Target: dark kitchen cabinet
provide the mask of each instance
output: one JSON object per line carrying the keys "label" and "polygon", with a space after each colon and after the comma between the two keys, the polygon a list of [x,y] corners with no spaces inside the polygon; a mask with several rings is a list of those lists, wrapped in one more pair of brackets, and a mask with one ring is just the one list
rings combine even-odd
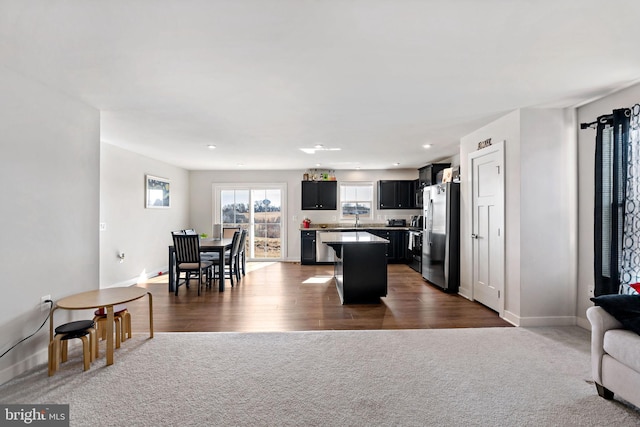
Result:
{"label": "dark kitchen cabinet", "polygon": [[379,209],[416,209],[415,192],[415,180],[382,180],[378,182],[378,203]]}
{"label": "dark kitchen cabinet", "polygon": [[316,231],[301,231],[301,264],[305,265],[316,264]]}
{"label": "dark kitchen cabinet", "polygon": [[[367,230],[368,232],[377,236],[380,237],[390,240],[390,239],[386,230],[380,230],[374,229],[372,230]],[[389,261],[390,251],[391,242],[387,244],[386,245],[386,251],[387,261]]]}
{"label": "dark kitchen cabinet", "polygon": [[451,163],[433,163],[418,169],[419,178],[418,178],[420,188],[439,183],[437,177],[440,172],[445,169],[450,167]]}
{"label": "dark kitchen cabinet", "polygon": [[378,200],[380,209],[386,208],[390,208],[395,205],[396,201],[396,181],[378,181]]}
{"label": "dark kitchen cabinet", "polygon": [[336,210],[337,204],[337,181],[302,181],[302,210]]}
{"label": "dark kitchen cabinet", "polygon": [[393,248],[391,262],[398,263],[406,263],[408,260],[408,235],[407,231],[403,230],[391,230],[390,235]]}
{"label": "dark kitchen cabinet", "polygon": [[[411,259],[411,255],[408,250],[408,245],[409,233],[404,229],[400,230],[390,227],[383,229],[361,229],[361,231],[366,231],[375,235],[389,240],[389,242],[385,247],[385,251],[388,263],[408,263]],[[318,264],[316,260],[316,231],[312,230],[301,230],[301,264],[306,265],[313,265]]]}
{"label": "dark kitchen cabinet", "polygon": [[398,262],[405,263],[411,263],[413,256],[412,252],[409,249],[409,239],[411,239],[411,235],[410,235],[409,231],[398,231],[399,235],[396,240],[398,244]]}
{"label": "dark kitchen cabinet", "polygon": [[368,231],[373,234],[388,240],[390,242],[385,246],[387,247],[386,254],[388,263],[403,263],[407,262],[408,234],[406,230],[392,230],[390,229],[386,230],[374,229]]}

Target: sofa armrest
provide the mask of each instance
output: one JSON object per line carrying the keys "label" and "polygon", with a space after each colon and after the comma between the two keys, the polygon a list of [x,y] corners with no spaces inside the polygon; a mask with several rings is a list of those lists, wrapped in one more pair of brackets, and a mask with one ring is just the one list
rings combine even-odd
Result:
{"label": "sofa armrest", "polygon": [[598,306],[588,307],[586,314],[591,326],[591,351],[592,373],[594,381],[602,386],[601,369],[602,358],[604,354],[604,336],[606,331],[613,329],[622,329],[623,325],[601,307]]}
{"label": "sofa armrest", "polygon": [[592,326],[592,330],[597,329],[598,334],[604,336],[605,331],[612,329],[624,329],[624,327],[621,323],[605,310],[599,306],[588,307],[586,314]]}

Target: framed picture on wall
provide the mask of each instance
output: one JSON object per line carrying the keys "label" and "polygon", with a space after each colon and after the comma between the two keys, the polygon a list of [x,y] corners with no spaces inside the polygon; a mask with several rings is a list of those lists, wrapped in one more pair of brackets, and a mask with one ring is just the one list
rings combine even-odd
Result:
{"label": "framed picture on wall", "polygon": [[146,208],[170,208],[170,180],[150,175],[146,175]]}

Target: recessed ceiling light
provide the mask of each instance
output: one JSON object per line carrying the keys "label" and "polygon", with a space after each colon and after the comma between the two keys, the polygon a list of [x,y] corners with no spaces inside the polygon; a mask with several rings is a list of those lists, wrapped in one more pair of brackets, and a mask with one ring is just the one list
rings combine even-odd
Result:
{"label": "recessed ceiling light", "polygon": [[401,164],[399,162],[395,162],[394,165],[394,166],[398,166]]}
{"label": "recessed ceiling light", "polygon": [[315,166],[318,167],[322,165],[320,163],[316,163]]}
{"label": "recessed ceiling light", "polygon": [[238,167],[242,167],[245,165],[242,163],[238,163],[237,165]]}
{"label": "recessed ceiling light", "polygon": [[215,145],[211,145],[211,144],[207,146],[208,148],[212,150],[216,148],[216,147]]}
{"label": "recessed ceiling light", "polygon": [[428,149],[432,147],[432,144],[427,144],[423,145],[423,148]]}
{"label": "recessed ceiling light", "polygon": [[308,154],[314,154],[319,151],[339,151],[342,149],[338,148],[327,148],[321,145],[317,145],[313,147],[315,148],[300,148],[300,150]]}
{"label": "recessed ceiling light", "polygon": [[325,147],[321,144],[317,144],[313,147],[318,150],[319,150],[324,148]]}

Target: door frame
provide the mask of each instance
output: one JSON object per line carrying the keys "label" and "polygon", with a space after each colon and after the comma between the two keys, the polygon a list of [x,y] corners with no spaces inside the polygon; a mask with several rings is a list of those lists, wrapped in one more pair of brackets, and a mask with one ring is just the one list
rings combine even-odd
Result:
{"label": "door frame", "polygon": [[[498,179],[499,195],[501,205],[499,208],[501,215],[499,227],[501,232],[501,248],[499,248],[500,258],[502,258],[497,261],[501,264],[498,270],[500,277],[501,289],[499,289],[500,295],[498,302],[498,313],[501,318],[504,318],[506,296],[505,269],[505,249],[506,245],[505,214],[505,179],[506,171],[504,145],[504,141],[500,141],[485,148],[472,152],[468,154],[468,162],[470,193],[470,213],[467,217],[467,230],[472,233],[475,213],[474,210],[473,178],[474,180],[473,167],[473,162],[477,159],[489,154],[498,153],[501,163],[502,170]],[[475,259],[476,257],[473,242],[470,247],[471,261],[470,265],[471,273],[470,299],[475,301]],[[466,237],[471,239],[471,236]]]}
{"label": "door frame", "polygon": [[212,183],[212,220],[211,229],[214,224],[221,224],[221,214],[220,210],[221,206],[220,194],[221,190],[235,190],[274,189],[279,189],[281,192],[281,257],[278,259],[266,258],[246,259],[250,261],[284,261],[288,252],[287,245],[287,224],[286,220],[287,216],[287,183],[280,182],[262,183],[234,183]]}

